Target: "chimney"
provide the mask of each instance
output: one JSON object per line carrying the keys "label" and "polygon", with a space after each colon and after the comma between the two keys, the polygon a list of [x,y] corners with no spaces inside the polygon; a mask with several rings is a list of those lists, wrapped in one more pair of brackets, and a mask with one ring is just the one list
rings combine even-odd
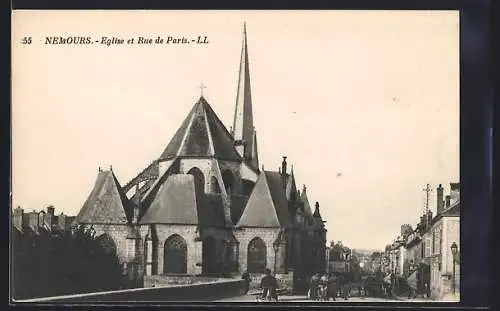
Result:
{"label": "chimney", "polygon": [[61,213],[58,217],[58,227],[59,229],[64,231],[68,229],[68,225],[66,217],[66,215],[61,212]]}
{"label": "chimney", "polygon": [[281,173],[284,175],[286,175],[287,171],[287,163],[286,161],[287,157],[285,156],[283,156],[282,166]]}
{"label": "chimney", "polygon": [[437,208],[436,213],[439,215],[443,210],[444,201],[443,200],[443,190],[444,190],[441,184],[440,183],[437,189]]}
{"label": "chimney", "polygon": [[38,213],[35,211],[29,213],[28,220],[29,223],[28,224],[31,229],[36,232],[38,232],[39,218]]}
{"label": "chimney", "polygon": [[446,195],[445,200],[446,200],[445,207],[448,208],[450,207],[451,196],[450,195]]}
{"label": "chimney", "polygon": [[22,231],[23,227],[23,210],[19,205],[15,210],[14,208],[13,217],[13,224],[18,230]]}

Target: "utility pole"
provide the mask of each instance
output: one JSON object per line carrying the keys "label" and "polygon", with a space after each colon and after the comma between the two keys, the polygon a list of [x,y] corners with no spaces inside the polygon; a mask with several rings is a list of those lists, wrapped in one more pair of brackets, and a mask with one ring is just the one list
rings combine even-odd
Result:
{"label": "utility pole", "polygon": [[426,230],[428,229],[429,223],[429,219],[428,215],[429,209],[429,202],[430,192],[432,192],[432,189],[430,188],[430,184],[427,184],[425,188],[422,190],[424,191],[426,195],[425,208],[426,226]]}

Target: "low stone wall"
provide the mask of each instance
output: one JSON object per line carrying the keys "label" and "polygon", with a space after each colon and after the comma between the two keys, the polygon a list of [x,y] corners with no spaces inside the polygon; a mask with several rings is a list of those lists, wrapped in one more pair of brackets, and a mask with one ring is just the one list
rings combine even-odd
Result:
{"label": "low stone wall", "polygon": [[181,285],[185,285],[216,282],[227,280],[229,278],[224,278],[203,276],[181,275],[177,276],[171,275],[154,275],[150,276],[144,276],[144,287],[156,287],[160,286]]}
{"label": "low stone wall", "polygon": [[180,302],[189,301],[213,301],[225,298],[244,295],[245,291],[245,282],[242,280],[222,280],[215,282],[186,285],[178,285],[155,287],[131,289],[126,290],[103,292],[75,295],[29,299],[30,300],[18,300],[14,303],[73,303],[78,304],[124,302],[171,302],[176,301]]}
{"label": "low stone wall", "polygon": [[[293,289],[293,272],[289,272],[289,273],[284,274],[277,273],[275,276],[278,282],[278,284],[279,288],[288,291],[292,291]],[[251,280],[250,285],[250,289],[256,289],[260,288],[260,286],[261,280],[264,275],[265,274],[257,273],[251,273],[250,276]]]}

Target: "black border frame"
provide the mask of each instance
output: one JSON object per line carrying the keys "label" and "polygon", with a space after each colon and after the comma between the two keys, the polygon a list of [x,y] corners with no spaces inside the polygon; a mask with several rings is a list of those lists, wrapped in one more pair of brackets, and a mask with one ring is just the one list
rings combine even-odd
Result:
{"label": "black border frame", "polygon": [[[67,0],[12,0],[12,9],[146,9],[154,10],[165,9],[171,10],[182,9],[278,9],[381,10],[460,10],[460,166],[461,192],[461,246],[464,250],[461,254],[461,303],[433,303],[429,304],[405,303],[396,306],[408,308],[429,307],[439,308],[454,307],[469,308],[490,306],[493,298],[491,287],[496,284],[491,279],[493,265],[489,259],[496,244],[490,237],[493,222],[491,217],[492,207],[492,160],[493,98],[490,41],[494,36],[489,33],[489,4],[487,0],[436,0],[406,1],[346,0],[333,3],[326,0],[316,0],[305,3],[254,1],[246,3],[226,3],[219,1],[188,0],[171,3],[155,0],[136,2],[129,0],[121,1]],[[279,304],[279,307],[285,306],[315,308],[323,307],[358,308],[391,308],[397,305],[387,303],[326,305],[304,304]],[[249,304],[211,304],[216,307],[263,307],[262,303],[257,305]],[[210,306],[205,303],[196,303],[176,304],[166,303],[164,307],[173,307]],[[11,306],[27,308],[31,307],[47,309],[48,306],[21,304]],[[152,308],[154,307],[138,304],[133,307]],[[3,218],[8,221],[6,227],[8,238],[9,218]],[[115,305],[115,309],[123,309],[128,307]],[[10,190],[10,153],[9,155],[9,183]],[[64,308],[64,306],[51,306],[49,308]],[[10,115],[10,106],[5,115]],[[9,146],[11,144],[9,127]]]}

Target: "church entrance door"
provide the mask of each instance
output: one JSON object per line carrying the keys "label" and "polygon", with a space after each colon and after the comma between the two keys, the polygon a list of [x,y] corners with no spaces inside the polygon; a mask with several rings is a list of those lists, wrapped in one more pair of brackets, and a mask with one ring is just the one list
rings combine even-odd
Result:
{"label": "church entrance door", "polygon": [[187,274],[187,246],[185,241],[180,235],[174,234],[167,239],[165,243],[164,252],[164,274]]}
{"label": "church entrance door", "polygon": [[209,236],[203,240],[202,249],[202,264],[203,274],[213,274],[218,272],[217,261],[217,252],[216,241],[213,237]]}

